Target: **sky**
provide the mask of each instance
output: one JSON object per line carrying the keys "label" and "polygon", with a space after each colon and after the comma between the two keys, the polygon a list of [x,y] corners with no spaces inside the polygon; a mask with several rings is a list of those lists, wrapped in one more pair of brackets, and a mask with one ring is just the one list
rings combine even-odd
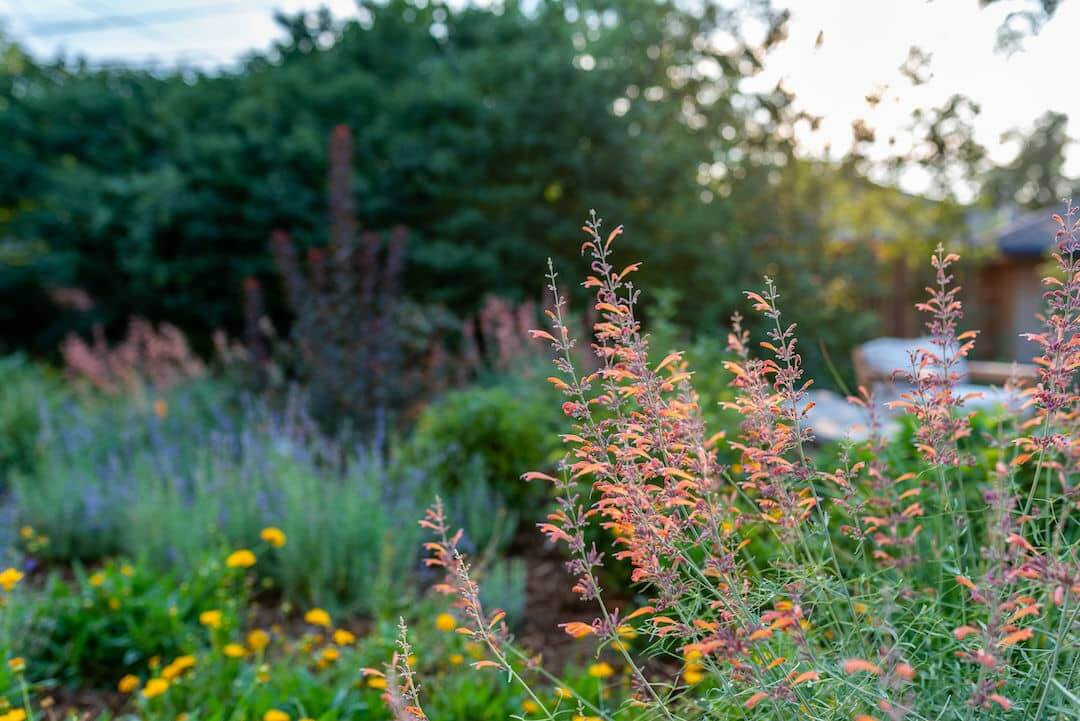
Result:
{"label": "sky", "polygon": [[[850,146],[852,120],[865,117],[877,131],[879,154],[887,154],[886,138],[896,137],[902,148],[905,138],[903,131],[914,108],[941,104],[954,93],[962,93],[979,103],[983,111],[974,124],[978,138],[998,161],[1008,160],[1016,147],[1001,142],[1001,134],[1012,128],[1028,128],[1040,114],[1050,109],[1070,115],[1072,134],[1080,134],[1080,100],[1075,74],[1070,74],[1080,22],[1080,2],[1066,2],[1039,35],[1025,41],[1022,51],[1012,54],[995,51],[996,30],[1008,12],[1025,6],[1024,0],[1011,0],[981,10],[976,0],[774,0],[774,6],[791,10],[788,38],[769,55],[764,72],[747,84],[748,89],[773,87],[778,81],[795,94],[797,106],[823,118],[818,131],[803,130],[798,137],[805,153],[841,155]],[[38,55],[80,54],[95,62],[212,66],[231,63],[251,49],[265,47],[280,33],[272,18],[273,10],[300,11],[326,6],[339,16],[355,15],[355,0],[0,0],[0,17],[7,31]],[[930,54],[930,82],[915,88],[899,71],[913,45]],[[1071,148],[1067,171],[1080,176],[1080,149]],[[877,94],[883,99],[874,109],[867,106],[867,94]],[[918,192],[919,178],[906,181]]]}

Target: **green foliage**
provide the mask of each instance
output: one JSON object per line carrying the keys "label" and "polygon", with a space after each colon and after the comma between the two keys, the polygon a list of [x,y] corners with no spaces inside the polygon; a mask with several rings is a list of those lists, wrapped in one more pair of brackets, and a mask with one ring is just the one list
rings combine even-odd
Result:
{"label": "green foliage", "polygon": [[516,626],[524,621],[526,598],[526,563],[520,559],[502,559],[495,562],[488,568],[478,574],[478,580],[481,585],[481,601],[486,609],[500,609],[506,612],[509,624]]}
{"label": "green foliage", "polygon": [[549,466],[560,447],[554,431],[559,427],[560,419],[543,392],[532,381],[518,379],[489,387],[473,387],[450,392],[424,410],[417,419],[414,430],[405,450],[408,457],[429,470],[440,486],[449,490],[477,488],[477,477],[486,478],[489,486],[515,509],[521,509],[528,500],[543,495],[545,488],[521,484],[520,478],[523,473]]}
{"label": "green foliage", "polygon": [[62,395],[62,390],[56,378],[41,366],[33,364],[20,354],[0,358],[0,375],[3,379],[0,389],[0,493],[7,487],[9,475],[16,472],[27,473],[32,471],[38,458],[37,437],[40,430],[40,414],[45,410],[55,407]]}
{"label": "green foliage", "polygon": [[289,598],[299,602],[369,610],[376,604],[380,578],[403,578],[417,556],[418,530],[399,519],[417,517],[428,492],[422,480],[405,468],[392,468],[373,454],[354,451],[323,437],[300,410],[279,412],[251,399],[233,409],[228,392],[209,384],[193,384],[166,395],[164,419],[151,407],[120,402],[67,408],[48,419],[43,437],[47,450],[34,472],[14,478],[17,517],[51,539],[40,555],[51,560],[96,559],[116,554],[145,558],[156,568],[192,569],[207,553],[224,545],[251,545],[265,526],[280,527],[292,541],[268,560],[268,572]]}
{"label": "green foliage", "polygon": [[[204,332],[216,326],[240,327],[240,283],[254,273],[273,287],[267,241],[274,228],[288,229],[301,246],[322,245],[326,233],[326,139],[332,126],[346,122],[356,135],[356,203],[361,227],[382,230],[401,223],[411,231],[406,286],[415,299],[468,310],[489,292],[516,299],[533,296],[547,256],[573,257],[578,218],[593,204],[625,221],[653,280],[677,278],[695,298],[708,295],[730,278],[723,259],[760,240],[733,223],[741,195],[766,192],[768,172],[790,160],[790,148],[776,131],[789,98],[779,91],[756,96],[738,92],[740,78],[757,71],[761,49],[744,44],[739,29],[746,15],[762,16],[773,30],[782,18],[757,1],[727,9],[711,3],[694,12],[649,0],[566,4],[552,0],[493,9],[396,0],[362,3],[367,22],[336,22],[327,15],[284,19],[288,37],[269,52],[254,55],[238,73],[208,76],[90,68],[73,63],[39,63],[10,48],[19,61],[0,67],[0,156],[6,171],[0,183],[0,237],[14,262],[0,265],[0,294],[28,311],[1,316],[10,332],[50,350],[67,330],[99,319],[114,327],[135,312]],[[90,313],[57,310],[45,297],[46,289],[80,286],[98,302]],[[739,186],[722,189],[695,176],[702,163],[721,163]],[[715,32],[733,35],[733,48],[721,51],[699,41]]]}
{"label": "green foliage", "polygon": [[13,613],[27,613],[13,648],[14,654],[28,659],[27,673],[30,680],[111,687],[122,674],[145,669],[153,657],[172,658],[198,647],[207,630],[200,625],[200,615],[205,611],[221,611],[223,628],[236,628],[247,594],[238,572],[227,569],[220,558],[199,564],[191,573],[181,576],[141,563],[108,562],[92,573],[75,564],[71,581],[52,574],[42,588],[30,591]]}

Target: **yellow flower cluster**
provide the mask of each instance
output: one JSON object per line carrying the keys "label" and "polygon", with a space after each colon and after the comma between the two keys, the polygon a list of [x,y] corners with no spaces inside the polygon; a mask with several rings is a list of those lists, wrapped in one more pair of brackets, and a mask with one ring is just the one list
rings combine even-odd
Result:
{"label": "yellow flower cluster", "polygon": [[348,630],[342,629],[336,629],[332,635],[334,642],[340,646],[345,646],[350,645],[356,642],[356,636]]}
{"label": "yellow flower cluster", "polygon": [[228,643],[223,648],[223,652],[226,657],[231,658],[242,658],[246,655],[247,650],[243,645],[235,643]]}
{"label": "yellow flower cluster", "polygon": [[239,549],[230,554],[225,561],[228,568],[249,568],[255,565],[256,561],[256,557],[254,553],[247,549]]}
{"label": "yellow flower cluster", "polygon": [[[184,655],[177,658],[161,670],[161,677],[167,681],[171,681],[182,676],[184,672],[192,668],[196,665],[196,660],[194,656],[188,655]],[[151,682],[147,682],[147,688],[149,688]]]}
{"label": "yellow flower cluster", "polygon": [[690,685],[695,685],[701,682],[705,677],[704,670],[701,661],[702,656],[700,651],[696,650],[691,650],[686,655],[686,662],[682,674],[682,678],[684,682]]}
{"label": "yellow flower cluster", "polygon": [[25,721],[27,717],[26,712],[21,708],[15,708],[3,714],[0,714],[0,721]]}
{"label": "yellow flower cluster", "polygon": [[332,623],[330,616],[326,611],[320,608],[315,608],[308,611],[304,617],[306,623],[316,626],[327,628],[331,627]]}
{"label": "yellow flower cluster", "polygon": [[266,631],[259,629],[250,631],[247,637],[247,645],[256,653],[265,649],[270,644],[270,636]]}
{"label": "yellow flower cluster", "polygon": [[608,662],[600,662],[590,665],[588,668],[588,672],[589,676],[600,679],[607,678],[614,674],[614,669]]}
{"label": "yellow flower cluster", "polygon": [[144,698],[151,699],[163,695],[169,688],[169,681],[162,678],[153,678],[148,681],[143,691]]}
{"label": "yellow flower cluster", "polygon": [[262,530],[260,534],[260,538],[269,545],[275,548],[282,548],[286,543],[286,535],[279,528],[273,527],[267,527]]}
{"label": "yellow flower cluster", "polygon": [[24,577],[23,573],[14,568],[8,568],[0,572],[0,589],[6,592],[12,592],[15,587]]}

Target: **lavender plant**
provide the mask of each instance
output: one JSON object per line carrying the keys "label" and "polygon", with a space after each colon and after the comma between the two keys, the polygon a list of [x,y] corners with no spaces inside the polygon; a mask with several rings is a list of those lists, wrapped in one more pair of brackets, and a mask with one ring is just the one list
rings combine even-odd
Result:
{"label": "lavender plant", "polygon": [[191,568],[212,550],[256,536],[266,526],[281,527],[291,542],[274,555],[268,574],[293,601],[370,610],[379,603],[377,578],[407,578],[415,562],[417,535],[399,527],[397,519],[417,513],[413,497],[429,491],[429,480],[408,467],[391,465],[381,455],[321,434],[297,395],[281,411],[250,397],[233,413],[218,391],[189,386],[168,396],[161,412],[126,404],[97,407],[74,404],[45,415],[40,443],[47,450],[36,472],[14,479],[14,504],[19,520],[51,539],[40,555],[58,560],[93,559],[119,554],[146,559],[158,568]]}

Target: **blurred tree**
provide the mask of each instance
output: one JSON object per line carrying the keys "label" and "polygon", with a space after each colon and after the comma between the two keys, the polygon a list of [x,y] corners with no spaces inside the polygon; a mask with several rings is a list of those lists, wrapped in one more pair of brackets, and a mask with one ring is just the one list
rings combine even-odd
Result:
{"label": "blurred tree", "polygon": [[[1020,8],[1009,12],[999,28],[997,36],[997,49],[1013,53],[1021,48],[1025,38],[1038,34],[1046,23],[1052,18],[1061,4],[1062,0],[1022,0],[1018,3],[1014,0],[1008,0],[1012,5],[1020,4]],[[979,0],[982,7],[999,4],[1006,0]]]}
{"label": "blurred tree", "polygon": [[[0,252],[19,261],[0,265],[0,300],[8,342],[51,350],[67,331],[99,321],[118,331],[133,313],[174,323],[204,338],[213,327],[242,328],[242,287],[250,276],[276,289],[266,242],[273,230],[285,227],[300,248],[326,244],[326,135],[344,122],[355,132],[354,199],[359,225],[379,232],[401,224],[411,233],[403,281],[407,295],[422,304],[442,304],[462,316],[492,293],[516,300],[538,297],[546,258],[554,257],[571,292],[580,266],[578,225],[592,207],[627,229],[620,257],[645,261],[639,284],[679,289],[677,316],[699,329],[718,334],[733,309],[746,309],[742,290],[768,272],[781,284],[790,317],[808,340],[808,369],[825,377],[817,340],[842,359],[850,345],[874,331],[871,298],[893,280],[879,264],[901,254],[920,255],[926,241],[955,231],[956,213],[867,182],[861,164],[815,162],[796,157],[793,126],[817,121],[792,111],[792,95],[781,86],[751,94],[744,84],[783,35],[786,18],[763,0],[698,4],[663,0],[544,0],[504,3],[493,9],[418,0],[361,1],[358,19],[341,22],[324,12],[279,17],[286,38],[229,74],[96,69],[76,62],[37,63],[9,45],[3,51],[17,59],[0,69],[0,159],[7,171],[0,180]],[[50,301],[63,288],[81,288],[94,302],[92,310],[65,309]],[[899,207],[912,213],[886,229],[866,227]],[[288,314],[280,294],[267,296],[268,309],[279,319]],[[928,147],[953,148],[928,131]]]}
{"label": "blurred tree", "polygon": [[1015,128],[1002,136],[1002,142],[1015,142],[1018,146],[1018,152],[1012,161],[989,171],[983,190],[986,202],[998,205],[1010,204],[1034,210],[1047,208],[1058,203],[1064,198],[1071,198],[1079,189],[1077,179],[1068,177],[1065,172],[1065,153],[1072,140],[1067,134],[1068,118],[1065,114],[1048,111],[1035,120],[1033,129],[1026,133]]}
{"label": "blurred tree", "polygon": [[[32,247],[19,268],[0,271],[0,298],[10,301],[75,285],[95,299],[93,318],[117,327],[134,311],[191,328],[239,327],[243,278],[270,273],[265,241],[275,227],[288,227],[301,246],[325,242],[326,164],[323,139],[334,124],[346,123],[356,131],[356,199],[360,223],[376,230],[403,223],[414,235],[406,275],[407,290],[418,299],[468,311],[488,293],[517,297],[536,294],[547,256],[573,257],[579,221],[592,205],[632,229],[627,254],[648,258],[647,281],[679,282],[698,298],[730,279],[716,259],[735,250],[744,235],[730,232],[737,196],[770,191],[766,172],[791,158],[790,142],[779,132],[790,98],[779,91],[757,95],[740,92],[740,80],[759,70],[764,51],[779,39],[784,18],[756,0],[729,9],[710,2],[691,12],[680,3],[649,0],[507,3],[498,10],[394,0],[361,3],[361,19],[338,23],[327,12],[279,18],[289,35],[268,52],[253,55],[236,74],[163,73],[91,68],[78,63],[34,63],[17,51],[0,79],[0,157],[8,171],[0,184],[0,236],[7,252]],[[9,317],[8,336],[50,347],[75,322],[90,322],[38,302],[39,317]],[[727,195],[705,189],[699,170],[716,166],[730,174]],[[764,30],[752,43],[739,34],[749,16]]]}

